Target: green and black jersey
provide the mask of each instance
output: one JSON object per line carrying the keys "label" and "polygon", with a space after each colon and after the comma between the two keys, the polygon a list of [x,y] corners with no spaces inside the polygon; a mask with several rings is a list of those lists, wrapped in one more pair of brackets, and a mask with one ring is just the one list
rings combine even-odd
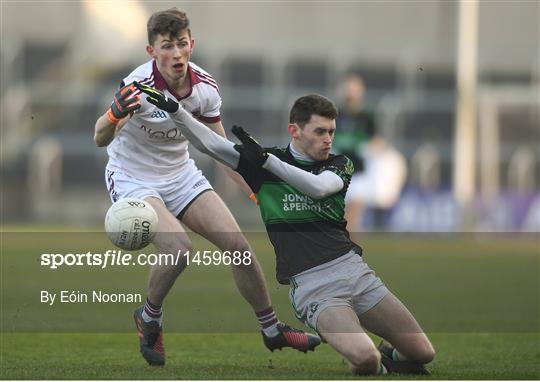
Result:
{"label": "green and black jersey", "polygon": [[284,162],[314,174],[318,174],[327,170],[334,172],[343,180],[344,186],[341,191],[326,198],[317,200],[310,198],[265,169],[252,166],[241,157],[237,170],[257,195],[261,214],[276,255],[276,269],[278,282],[288,285],[290,277],[344,255],[353,249],[361,255],[361,248],[350,240],[344,217],[345,197],[354,169],[352,162],[344,155],[332,155],[325,161],[309,163],[296,160],[287,148],[269,148],[268,152],[273,154]]}

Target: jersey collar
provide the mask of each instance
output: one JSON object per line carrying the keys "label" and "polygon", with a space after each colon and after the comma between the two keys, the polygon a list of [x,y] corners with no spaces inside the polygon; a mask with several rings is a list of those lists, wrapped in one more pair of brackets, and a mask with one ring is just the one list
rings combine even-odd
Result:
{"label": "jersey collar", "polygon": [[303,165],[311,165],[315,163],[316,163],[316,161],[308,159],[305,155],[303,155],[296,150],[291,140],[287,148],[288,151],[295,161]]}
{"label": "jersey collar", "polygon": [[317,163],[317,161],[311,160],[306,160],[300,157],[299,157],[298,153],[294,148],[291,141],[287,146],[287,151],[291,157],[295,162],[300,164],[304,166],[308,166]]}
{"label": "jersey collar", "polygon": [[152,67],[154,78],[154,85],[156,89],[161,90],[167,90],[178,100],[184,99],[191,96],[193,90],[193,86],[201,81],[191,68],[191,65],[188,61],[188,68],[187,70],[190,82],[190,88],[188,93],[184,97],[180,97],[175,91],[170,88],[162,75],[159,71],[155,60],[153,60]]}

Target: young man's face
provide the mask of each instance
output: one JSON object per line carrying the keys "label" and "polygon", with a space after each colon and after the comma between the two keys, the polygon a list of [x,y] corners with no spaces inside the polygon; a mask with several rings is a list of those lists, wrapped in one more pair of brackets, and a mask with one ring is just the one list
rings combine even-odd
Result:
{"label": "young man's face", "polygon": [[319,161],[326,160],[329,156],[336,126],[334,119],[330,119],[319,115],[313,114],[307,124],[302,128],[296,124],[289,124],[289,131],[294,141],[296,148],[301,150],[311,158],[314,160]]}
{"label": "young man's face", "polygon": [[179,32],[177,36],[157,35],[153,45],[147,46],[147,51],[150,56],[155,59],[159,72],[169,81],[178,81],[186,78],[188,65],[194,44],[194,40],[190,38],[189,31],[186,29]]}

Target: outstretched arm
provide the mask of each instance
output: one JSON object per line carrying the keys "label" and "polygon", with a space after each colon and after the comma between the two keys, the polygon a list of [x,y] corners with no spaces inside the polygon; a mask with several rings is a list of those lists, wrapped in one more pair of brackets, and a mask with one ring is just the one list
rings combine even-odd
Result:
{"label": "outstretched arm", "polygon": [[[221,166],[226,173],[247,195],[251,197],[253,192],[242,176],[237,172],[233,170],[232,166],[226,165],[220,161],[219,165]],[[222,137],[227,138],[226,135],[225,130],[220,120],[219,122],[214,123],[210,124],[202,122],[206,126],[214,132]]]}
{"label": "outstretched arm", "polygon": [[344,184],[342,179],[336,174],[330,171],[324,171],[316,175],[291,165],[282,161],[272,154],[269,154],[268,159],[262,167],[285,181],[300,191],[315,199],[322,199],[338,192],[343,188]]}
{"label": "outstretched arm", "polygon": [[142,84],[134,83],[139,89],[150,96],[146,99],[170,114],[171,118],[181,131],[184,136],[199,150],[232,168],[237,169],[241,156],[252,165],[261,166],[270,172],[279,177],[303,193],[313,198],[318,199],[326,197],[340,191],[344,186],[343,181],[339,176],[330,171],[324,171],[320,174],[316,175],[285,163],[272,154],[268,154],[253,138],[240,127],[233,127],[233,132],[241,141],[243,145],[236,145],[209,129],[195,118],[175,101],[167,97],[164,93]]}
{"label": "outstretched arm", "polygon": [[180,130],[185,137],[200,151],[233,169],[237,168],[239,163],[240,155],[234,148],[234,144],[222,136],[216,133],[196,119],[177,102],[166,95],[162,92],[144,84],[133,82],[138,89],[147,94],[147,100],[161,109],[169,113],[171,119]]}
{"label": "outstretched arm", "polygon": [[196,119],[187,111],[183,107],[179,107],[177,111],[173,113],[169,113],[170,117],[186,138],[200,151],[210,156],[220,162],[233,169],[237,168],[239,163],[240,155],[234,148],[234,143],[229,141],[223,136],[218,134]]}
{"label": "outstretched arm", "polygon": [[272,154],[267,153],[254,138],[241,127],[237,126],[233,126],[232,132],[239,138],[242,144],[234,147],[241,155],[245,160],[257,166],[260,166],[277,176],[305,194],[315,199],[321,199],[338,192],[344,187],[344,183],[340,176],[331,171],[324,171],[316,175],[282,161]]}
{"label": "outstretched arm", "polygon": [[316,175],[291,165],[282,161],[273,154],[267,154],[255,140],[240,127],[233,127],[233,133],[242,141],[243,145],[236,145],[206,128],[181,107],[176,113],[171,114],[171,117],[180,128],[183,134],[201,151],[221,161],[235,170],[242,155],[248,162],[256,166],[260,166],[282,179],[300,191],[315,199],[324,198],[340,191],[344,185],[343,181],[335,172],[325,171]]}

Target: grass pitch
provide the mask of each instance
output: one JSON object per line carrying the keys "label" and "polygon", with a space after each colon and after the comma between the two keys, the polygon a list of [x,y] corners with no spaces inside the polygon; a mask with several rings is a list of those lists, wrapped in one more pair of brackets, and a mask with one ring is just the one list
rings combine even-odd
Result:
{"label": "grass pitch", "polygon": [[[7,379],[353,379],[341,357],[327,345],[321,345],[315,353],[305,354],[289,349],[271,354],[263,345],[253,313],[235,289],[228,266],[192,267],[180,276],[165,305],[165,342],[168,358],[165,368],[149,368],[138,352],[138,343],[131,316],[137,304],[58,304],[51,306],[39,302],[40,290],[77,290],[138,291],[144,295],[147,267],[121,267],[101,269],[69,267],[53,270],[40,266],[39,257],[43,252],[59,253],[85,251],[101,251],[110,246],[103,234],[4,232],[2,236],[1,275],[1,296],[0,378]],[[477,235],[412,237],[405,235],[364,235],[357,240],[364,248],[367,261],[392,290],[404,301],[428,333],[437,351],[437,358],[429,367],[433,374],[429,379],[540,379],[540,336],[539,331],[540,279],[539,239],[534,236],[503,237],[487,235]],[[281,320],[300,328],[287,299],[287,287],[274,282],[274,256],[265,234],[247,235],[264,269],[275,308]],[[208,249],[209,244],[194,237],[195,248]],[[418,379],[399,376],[384,376],[377,379]]]}
{"label": "grass pitch", "polygon": [[[264,348],[260,336],[255,334],[187,334],[169,333],[164,337],[168,355],[167,364],[164,368],[154,368],[147,365],[137,351],[138,341],[135,333],[83,334],[52,333],[46,334],[4,334],[2,341],[2,366],[0,375],[2,379],[184,379],[267,380],[271,379],[328,380],[362,379],[351,375],[341,357],[327,345],[323,344],[313,353],[305,354],[289,349],[271,353]],[[507,379],[532,380],[540,378],[539,361],[538,334],[435,334],[430,336],[438,352],[437,358],[429,367],[433,375],[423,379],[478,379],[501,380]],[[376,379],[420,379],[386,375]]]}

